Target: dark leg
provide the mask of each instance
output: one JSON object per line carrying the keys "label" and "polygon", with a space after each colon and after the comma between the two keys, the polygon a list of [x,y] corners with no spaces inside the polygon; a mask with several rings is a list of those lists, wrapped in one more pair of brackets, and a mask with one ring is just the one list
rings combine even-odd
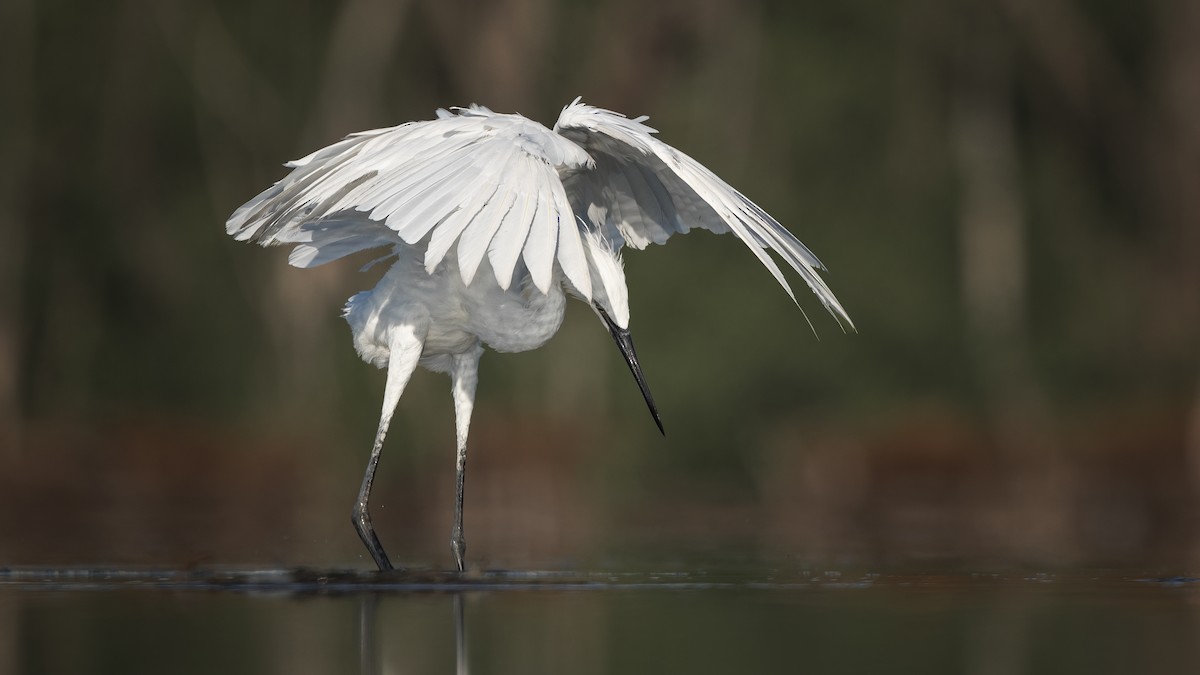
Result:
{"label": "dark leg", "polygon": [[382,571],[389,571],[394,569],[383,548],[373,527],[368,508],[368,503],[374,477],[381,453],[383,437],[383,430],[381,430],[372,451],[358,496],[357,501],[352,512],[352,521],[359,535],[378,567]]}
{"label": "dark leg", "polygon": [[451,548],[457,569],[461,572],[465,570],[465,560],[466,546],[463,524],[463,513],[466,455],[466,444],[478,377],[478,365],[483,349],[477,344],[470,352],[455,356],[451,374],[452,380],[452,391],[455,404],[457,440],[456,473],[456,495],[454,519],[451,541]]}
{"label": "dark leg", "polygon": [[353,525],[380,570],[388,571],[393,569],[374,530],[368,508],[369,499],[382,448],[394,410],[407,383],[419,360],[423,345],[424,329],[419,330],[412,326],[397,326],[393,331],[390,357],[380,422],[372,451],[352,515]]}
{"label": "dark leg", "polygon": [[463,511],[465,472],[465,462],[466,456],[465,447],[460,447],[457,452],[456,471],[456,498],[454,516],[454,522],[451,540],[451,548],[458,571],[461,572],[465,570],[465,561],[466,545],[463,524]]}

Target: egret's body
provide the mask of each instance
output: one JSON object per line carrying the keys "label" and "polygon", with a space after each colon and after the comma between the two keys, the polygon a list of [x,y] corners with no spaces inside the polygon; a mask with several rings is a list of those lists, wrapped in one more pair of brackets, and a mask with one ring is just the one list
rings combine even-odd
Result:
{"label": "egret's body", "polygon": [[451,355],[466,353],[481,343],[499,352],[521,352],[538,348],[556,333],[564,317],[566,298],[561,286],[554,286],[545,294],[512,288],[505,290],[494,284],[463,284],[455,259],[447,259],[431,274],[427,273],[421,261],[413,255],[400,255],[372,290],[355,295],[348,301],[344,315],[352,330],[356,348],[364,360],[382,368],[387,366],[391,347],[388,332],[393,326],[427,320],[428,326],[420,365],[436,372],[449,372]]}
{"label": "egret's body", "polygon": [[451,375],[457,426],[457,500],[451,545],[459,570],[465,566],[462,509],[467,437],[483,347],[507,353],[536,349],[553,336],[561,325],[568,293],[589,303],[614,337],[661,431],[662,425],[630,339],[628,294],[620,254],[623,245],[639,249],[695,227],[738,236],[791,295],[791,290],[765,248],[773,249],[802,276],[826,307],[849,326],[849,318],[816,272],[821,264],[806,247],[758,207],[692,159],[652,137],[652,129],[618,114],[576,103],[566,106],[553,131],[518,115],[501,115],[480,107],[439,112],[439,119],[357,134],[290,164],[292,173],[233,213],[226,226],[230,235],[264,244],[296,244],[289,262],[302,268],[320,265],[365,249],[386,248],[394,261],[374,289],[351,297],[344,311],[362,359],[388,371],[383,407],[375,442],[353,514],[355,527],[381,570],[392,567],[373,529],[368,510],[370,490],[391,416],[412,373],[418,365]]}

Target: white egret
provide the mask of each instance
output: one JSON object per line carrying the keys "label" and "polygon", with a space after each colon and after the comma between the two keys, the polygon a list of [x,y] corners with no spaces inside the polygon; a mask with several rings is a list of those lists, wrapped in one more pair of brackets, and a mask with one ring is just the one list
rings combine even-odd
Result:
{"label": "white egret", "polygon": [[614,338],[661,432],[663,426],[641,370],[629,331],[630,313],[621,247],[641,249],[693,228],[735,234],[796,301],[781,271],[765,249],[772,249],[794,269],[841,324],[854,328],[849,317],[817,272],[824,267],[809,249],[768,214],[692,158],[657,139],[645,120],[582,104],[578,98],[563,109],[553,131],[518,114],[499,114],[481,106],[437,111],[437,119],[358,133],[286,165],[292,172],[232,213],[226,230],[237,239],[268,245],[295,244],[288,262],[300,268],[315,267],[367,249],[385,248],[394,261],[373,290],[351,296],[343,311],[362,359],[388,371],[380,421],[352,517],[356,530],[381,570],[393,569],[372,525],[368,503],[386,432],[400,396],[417,365],[451,375],[457,432],[456,497],[451,547],[457,568],[463,571],[466,546],[462,518],[467,438],[484,344],[501,353],[538,349],[561,327],[567,293],[588,303]]}

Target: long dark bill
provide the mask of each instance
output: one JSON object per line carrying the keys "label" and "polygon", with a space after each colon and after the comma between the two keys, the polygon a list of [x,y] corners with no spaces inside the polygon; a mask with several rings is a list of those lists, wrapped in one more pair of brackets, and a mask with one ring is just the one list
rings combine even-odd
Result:
{"label": "long dark bill", "polygon": [[629,330],[617,326],[602,308],[597,305],[596,308],[599,314],[606,324],[617,346],[621,352],[640,389],[657,426],[661,433],[665,436],[665,431],[658,411],[642,372]]}

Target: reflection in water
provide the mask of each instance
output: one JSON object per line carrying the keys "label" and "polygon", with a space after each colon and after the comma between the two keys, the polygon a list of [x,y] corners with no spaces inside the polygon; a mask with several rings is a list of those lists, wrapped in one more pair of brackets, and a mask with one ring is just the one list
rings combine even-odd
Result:
{"label": "reflection in water", "polygon": [[974,618],[965,624],[964,640],[967,648],[964,653],[964,671],[970,675],[1012,675],[1028,672],[1027,668],[1032,664],[1031,653],[1031,629],[1038,624],[1036,617],[1038,607],[1030,598],[1017,594],[997,596],[987,607],[981,608]]}
{"label": "reflection in water", "polygon": [[456,638],[456,675],[468,675],[469,669],[467,654],[467,642],[464,612],[464,601],[462,592],[453,594]]}
{"label": "reflection in water", "polygon": [[[359,620],[359,654],[361,675],[382,675],[382,663],[377,620],[381,597],[380,593],[369,592],[361,594]],[[469,675],[469,668],[463,592],[452,593],[454,613],[456,666],[456,675]]]}
{"label": "reflection in water", "polygon": [[[0,673],[171,673],[175,675],[262,675],[270,673],[468,673],[470,656],[477,672],[596,675],[650,672],[724,673],[763,672],[1013,675],[1047,672],[1091,675],[1200,672],[1200,577],[1032,573],[884,574],[775,568],[734,573],[577,574],[492,572],[471,576],[416,574],[388,578],[374,573],[280,570],[179,571],[5,568],[0,564]],[[471,601],[471,633],[467,634],[465,604]]]}
{"label": "reflection in water", "polygon": [[363,593],[360,600],[359,640],[360,666],[360,674],[365,675],[381,675],[381,666],[376,622],[380,598],[378,593]]}

